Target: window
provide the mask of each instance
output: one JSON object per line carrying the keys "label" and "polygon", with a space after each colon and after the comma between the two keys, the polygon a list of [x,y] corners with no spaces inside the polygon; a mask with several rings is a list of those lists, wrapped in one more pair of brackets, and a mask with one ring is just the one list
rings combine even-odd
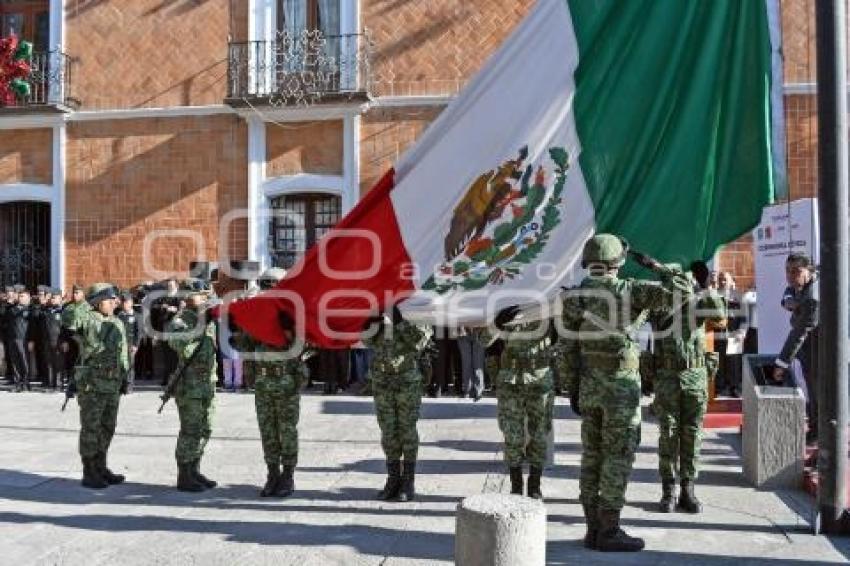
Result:
{"label": "window", "polygon": [[8,36],[13,33],[23,40],[32,42],[36,51],[44,51],[49,49],[49,0],[0,0],[0,35]]}
{"label": "window", "polygon": [[341,217],[341,197],[316,193],[293,194],[272,199],[271,208],[275,214],[270,223],[269,246],[272,266],[289,269],[302,257],[304,253],[337,224]]}
{"label": "window", "polygon": [[279,0],[277,12],[277,27],[279,31],[286,31],[295,35],[299,34],[304,30],[319,30],[327,37],[340,35],[340,0]]}

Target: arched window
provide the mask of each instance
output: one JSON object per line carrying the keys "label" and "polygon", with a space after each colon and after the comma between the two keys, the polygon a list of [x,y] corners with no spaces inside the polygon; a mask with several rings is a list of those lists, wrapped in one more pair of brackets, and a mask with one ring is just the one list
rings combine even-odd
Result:
{"label": "arched window", "polygon": [[277,197],[271,200],[271,207],[274,213],[270,223],[269,248],[272,265],[276,267],[289,268],[297,262],[309,248],[313,246],[321,237],[337,224],[341,217],[341,200],[339,196],[320,193],[301,193]]}

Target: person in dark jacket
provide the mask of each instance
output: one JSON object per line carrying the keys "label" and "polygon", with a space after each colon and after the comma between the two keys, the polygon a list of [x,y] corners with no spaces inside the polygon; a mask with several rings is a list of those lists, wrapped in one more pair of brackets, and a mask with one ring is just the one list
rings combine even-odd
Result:
{"label": "person in dark jacket", "polygon": [[799,359],[805,383],[797,383],[802,388],[804,384],[807,391],[807,405],[808,431],[806,437],[807,442],[817,441],[818,408],[817,389],[818,312],[819,308],[815,270],[810,258],[801,254],[790,254],[786,261],[786,276],[790,292],[783,297],[783,307],[791,311],[791,329],[779,355],[775,361],[773,376],[775,381],[782,382],[786,380],[788,370],[794,359]]}
{"label": "person in dark jacket", "polygon": [[50,354],[47,337],[47,311],[49,307],[50,298],[49,287],[45,285],[38,285],[30,311],[30,332],[34,347],[34,355],[35,367],[31,368],[45,387],[49,386],[50,374]]}
{"label": "person in dark jacket", "polygon": [[2,298],[0,298],[0,342],[2,342],[3,352],[3,362],[4,371],[3,375],[10,384],[14,384],[14,376],[12,364],[11,327],[11,320],[12,310],[17,301],[17,294],[13,286],[5,286]]}
{"label": "person in dark jacket", "polygon": [[11,324],[12,352],[12,361],[16,392],[27,391],[31,390],[29,379],[30,375],[29,352],[33,349],[32,334],[30,321],[31,317],[31,295],[26,289],[18,288],[18,301],[12,310]]}
{"label": "person in dark jacket", "polygon": [[134,307],[134,302],[132,294],[125,292],[119,295],[119,305],[115,315],[124,325],[127,340],[128,368],[128,375],[126,379],[127,387],[127,393],[132,392],[135,374],[134,369],[135,364],[134,360],[140,344],[141,338],[140,318]]}
{"label": "person in dark jacket", "polygon": [[61,289],[55,288],[47,288],[48,300],[47,305],[41,309],[40,322],[42,326],[42,334],[46,358],[45,377],[44,383],[46,387],[55,391],[62,382],[62,375],[64,368],[64,361],[60,343],[60,339],[62,332],[62,323],[61,319],[63,307]]}

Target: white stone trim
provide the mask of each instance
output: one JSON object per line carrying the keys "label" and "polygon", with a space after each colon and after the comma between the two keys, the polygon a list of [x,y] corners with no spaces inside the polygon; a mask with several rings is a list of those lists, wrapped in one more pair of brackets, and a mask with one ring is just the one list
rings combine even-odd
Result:
{"label": "white stone trim", "polygon": [[[64,44],[65,16],[64,0],[50,0],[49,7],[49,45],[48,50],[53,50],[62,51]],[[50,87],[49,101],[65,102],[64,90],[64,81],[55,81]],[[55,76],[58,75],[60,70],[56,66],[61,64],[60,58],[52,58],[50,64],[55,67],[51,71]]]}
{"label": "white stone trim", "polygon": [[236,113],[246,119],[256,117],[268,122],[298,122],[311,121],[340,120],[350,116],[358,115],[368,110],[369,104],[357,102],[348,104],[333,105],[317,104],[307,107],[300,106],[272,108],[268,107],[256,108],[249,107],[236,109]]}
{"label": "white stone trim", "polygon": [[65,239],[66,217],[66,175],[67,157],[66,150],[67,128],[64,123],[53,128],[52,159],[54,201],[51,205],[51,249],[52,253],[51,266],[51,285],[64,289],[65,282],[66,252]]}
{"label": "white stone trim", "polygon": [[280,176],[267,179],[263,182],[261,194],[265,199],[269,199],[288,194],[311,192],[329,193],[341,196],[344,201],[345,185],[344,176],[307,174],[301,174]]}
{"label": "white stone trim", "polygon": [[0,116],[0,130],[27,129],[51,128],[62,123],[64,120],[62,114],[27,114],[4,116]]}
{"label": "white stone trim", "polygon": [[52,185],[29,183],[8,183],[6,184],[0,184],[0,203],[5,203],[19,201],[32,201],[53,204],[55,197]]}
{"label": "white stone trim", "polygon": [[786,95],[792,95],[815,94],[817,93],[817,87],[816,83],[813,82],[809,83],[786,83],[783,87],[783,93]]}
{"label": "white stone trim", "polygon": [[74,112],[67,115],[66,121],[86,121],[158,118],[204,116],[234,113],[234,109],[227,105],[184,106],[144,108],[97,110],[90,110]]}
{"label": "white stone trim", "polygon": [[359,199],[360,167],[360,116],[349,116],[344,119],[343,138],[343,169],[344,173],[343,177],[344,189],[342,195],[341,211],[343,216],[351,210]]}
{"label": "white stone trim", "polygon": [[413,95],[409,96],[383,96],[374,98],[371,105],[375,107],[402,107],[425,106],[446,106],[456,98],[456,95]]}
{"label": "white stone trim", "polygon": [[267,214],[262,211],[267,207],[263,206],[262,190],[266,172],[266,123],[256,118],[248,119],[248,241],[248,259],[260,262],[262,270],[268,266],[267,239],[263,231],[267,224],[262,220]]}

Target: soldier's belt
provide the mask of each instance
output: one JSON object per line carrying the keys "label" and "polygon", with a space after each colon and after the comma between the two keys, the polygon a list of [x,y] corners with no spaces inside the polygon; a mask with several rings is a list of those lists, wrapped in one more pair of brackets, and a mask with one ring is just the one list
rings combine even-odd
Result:
{"label": "soldier's belt", "polygon": [[282,368],[273,368],[261,367],[256,370],[257,377],[270,378],[274,378],[281,379],[286,377],[286,371]]}
{"label": "soldier's belt", "polygon": [[615,355],[582,353],[582,361],[585,368],[593,370],[612,371],[638,370],[640,366],[639,358],[635,356],[630,356],[625,358]]}
{"label": "soldier's belt", "polygon": [[681,371],[691,369],[697,369],[706,367],[704,356],[700,356],[696,358],[687,360],[667,359],[662,359],[658,361],[660,369],[672,371]]}

